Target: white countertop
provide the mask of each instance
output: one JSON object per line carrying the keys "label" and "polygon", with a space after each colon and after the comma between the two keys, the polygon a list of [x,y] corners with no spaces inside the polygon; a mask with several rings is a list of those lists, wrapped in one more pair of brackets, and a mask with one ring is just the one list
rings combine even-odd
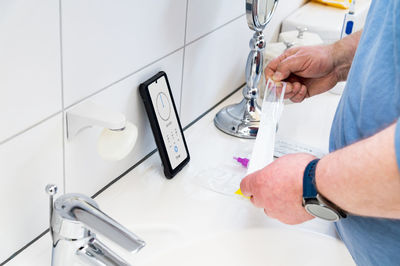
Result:
{"label": "white countertop", "polygon": [[[151,258],[185,244],[204,239],[213,235],[253,228],[290,228],[265,215],[262,209],[255,208],[248,200],[235,195],[229,195],[218,193],[207,187],[207,176],[220,169],[237,169],[238,175],[246,172],[232,161],[232,156],[248,156],[251,152],[254,140],[240,139],[224,134],[213,125],[213,118],[222,106],[240,101],[242,93],[240,90],[197,122],[185,132],[186,139],[191,157],[189,164],[176,176],[171,181],[163,177],[160,157],[155,154],[118,181],[96,198],[101,210],[131,230],[148,243],[138,254],[119,253],[125,258],[136,265],[140,265]],[[303,103],[286,105],[279,126],[279,136],[319,148],[327,152],[330,127],[340,96],[327,93],[308,99]],[[50,265],[51,249],[51,241],[48,233],[6,265],[12,266],[35,265]],[[335,237],[333,225],[316,219],[303,225],[291,227],[291,230],[312,230]],[[116,246],[100,235],[100,239],[114,248]]]}

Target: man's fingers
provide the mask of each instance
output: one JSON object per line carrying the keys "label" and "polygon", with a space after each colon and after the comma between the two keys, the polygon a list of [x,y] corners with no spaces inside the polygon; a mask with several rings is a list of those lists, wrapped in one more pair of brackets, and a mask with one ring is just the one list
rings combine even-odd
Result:
{"label": "man's fingers", "polygon": [[256,195],[255,196],[257,187],[254,186],[258,186],[257,185],[255,181],[256,176],[254,173],[244,178],[241,182],[240,187],[243,195],[247,197],[250,197],[250,201],[252,202],[254,206],[259,207],[263,207],[262,197],[261,199],[260,197]]}
{"label": "man's fingers", "polygon": [[295,55],[292,55],[283,60],[277,67],[275,72],[272,78],[276,81],[280,81],[285,79],[289,77],[292,73],[296,73],[302,71],[304,61],[302,58]]}
{"label": "man's fingers", "polygon": [[254,206],[260,208],[264,208],[264,205],[263,198],[260,194],[259,191],[261,187],[260,186],[260,182],[257,181],[257,177],[258,179],[259,177],[256,172],[249,175],[242,179],[240,186],[243,195],[247,197],[250,197],[250,200]]}
{"label": "man's fingers", "polygon": [[261,200],[263,199],[258,196],[254,196],[254,195],[250,197],[250,199],[253,205],[258,208],[264,208],[265,206],[264,207],[264,202]]}
{"label": "man's fingers", "polygon": [[272,77],[281,61],[285,59],[284,54],[282,54],[269,62],[265,69],[265,74],[266,78],[272,78]]}
{"label": "man's fingers", "polygon": [[290,99],[296,94],[292,93],[287,93],[289,94],[285,94],[284,99]]}
{"label": "man's fingers", "polygon": [[308,95],[307,94],[307,87],[299,82],[295,81],[297,82],[287,83],[287,88],[289,88],[289,89],[288,93],[285,93],[285,99],[289,98],[292,102],[300,102],[304,100]]}
{"label": "man's fingers", "polygon": [[255,201],[254,196],[250,196],[250,200],[253,205],[255,205]]}
{"label": "man's fingers", "polygon": [[251,187],[252,187],[251,185],[252,179],[252,175],[248,175],[250,176],[247,176],[243,179],[242,180],[240,184],[240,188],[243,195],[247,197],[251,197],[253,195]]}
{"label": "man's fingers", "polygon": [[287,82],[286,85],[285,94],[288,94],[293,92],[293,83],[289,82]]}
{"label": "man's fingers", "polygon": [[[297,94],[300,90],[302,85],[298,82],[288,82],[286,86],[285,95],[284,94],[284,99],[290,99]],[[278,93],[280,93],[279,90]]]}
{"label": "man's fingers", "polygon": [[307,97],[307,89],[305,85],[301,85],[298,89],[295,95],[290,98],[290,100],[296,103],[301,102]]}
{"label": "man's fingers", "polygon": [[[283,88],[283,84],[281,82],[277,82],[276,84],[275,82],[276,88],[276,95],[279,97],[281,95]],[[291,83],[290,86],[288,83],[287,85],[286,83],[286,87],[285,94],[287,94],[288,93],[288,89],[289,90],[290,93],[291,89]],[[288,87],[288,85],[289,85],[289,88]]]}
{"label": "man's fingers", "polygon": [[274,72],[270,67],[269,69],[269,65],[265,68],[264,73],[264,74],[266,82],[268,81],[268,79],[272,78],[272,77],[274,73]]}
{"label": "man's fingers", "polygon": [[[299,48],[298,47],[294,47],[285,51],[285,52],[271,61],[264,70],[265,72],[266,81],[269,78],[273,78],[274,75],[282,61],[283,61],[287,58],[293,55],[297,52]],[[280,81],[285,78],[281,78],[283,79],[274,79],[276,81]]]}
{"label": "man's fingers", "polygon": [[[286,83],[286,87],[285,92],[284,99],[287,99],[293,97],[296,93],[293,92],[293,84],[291,83]],[[276,93],[279,97],[281,95],[283,87],[281,86],[277,86],[276,89]],[[267,87],[266,90],[268,89]]]}
{"label": "man's fingers", "polygon": [[294,82],[293,85],[292,93],[295,95],[297,95],[300,90],[302,85],[298,82]]}

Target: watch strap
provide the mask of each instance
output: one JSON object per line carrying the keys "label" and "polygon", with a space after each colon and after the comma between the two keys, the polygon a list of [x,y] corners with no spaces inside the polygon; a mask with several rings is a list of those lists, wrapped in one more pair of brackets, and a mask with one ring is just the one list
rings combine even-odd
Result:
{"label": "watch strap", "polygon": [[303,177],[303,198],[305,199],[316,198],[318,193],[315,182],[315,173],[317,164],[319,161],[319,159],[315,159],[308,163],[308,164],[305,169]]}

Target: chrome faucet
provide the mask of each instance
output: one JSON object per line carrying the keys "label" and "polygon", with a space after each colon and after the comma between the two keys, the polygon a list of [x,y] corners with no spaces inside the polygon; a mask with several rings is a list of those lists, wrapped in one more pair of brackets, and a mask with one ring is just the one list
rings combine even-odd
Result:
{"label": "chrome faucet", "polygon": [[101,211],[94,200],[82,194],[66,194],[61,196],[53,203],[53,197],[57,191],[56,185],[46,185],[46,191],[50,197],[50,230],[53,242],[52,255],[52,266],[73,266],[78,265],[115,266],[131,265],[97,239],[96,234],[91,231],[95,230],[130,252],[136,252],[145,246],[145,242],[120,224]]}

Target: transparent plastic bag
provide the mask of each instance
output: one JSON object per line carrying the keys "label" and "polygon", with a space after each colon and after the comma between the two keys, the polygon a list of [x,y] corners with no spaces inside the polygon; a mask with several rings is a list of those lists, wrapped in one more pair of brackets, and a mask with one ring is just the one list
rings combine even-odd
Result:
{"label": "transparent plastic bag", "polygon": [[[245,199],[237,192],[241,181],[247,174],[252,173],[248,170],[256,168],[257,170],[265,166],[273,160],[275,137],[278,122],[283,110],[283,98],[286,86],[286,83],[283,82],[276,84],[271,80],[268,80],[265,91],[259,128],[249,164],[247,169],[232,158],[232,161],[208,167],[193,174],[192,182],[204,188],[220,194]],[[235,151],[231,155],[246,158],[250,157],[249,152]]]}
{"label": "transparent plastic bag", "polygon": [[282,82],[276,83],[270,79],[267,82],[263,100],[260,120],[260,124],[248,168],[247,174],[250,174],[270,164],[273,160],[275,137],[279,120],[283,111],[284,105],[283,100],[286,87],[286,83]]}
{"label": "transparent plastic bag", "polygon": [[220,164],[203,170],[196,173],[193,178],[193,182],[198,185],[204,188],[220,194],[236,197],[239,195],[234,194],[240,186],[240,182],[244,177],[246,173],[246,169],[237,163],[233,159],[231,163]]}

